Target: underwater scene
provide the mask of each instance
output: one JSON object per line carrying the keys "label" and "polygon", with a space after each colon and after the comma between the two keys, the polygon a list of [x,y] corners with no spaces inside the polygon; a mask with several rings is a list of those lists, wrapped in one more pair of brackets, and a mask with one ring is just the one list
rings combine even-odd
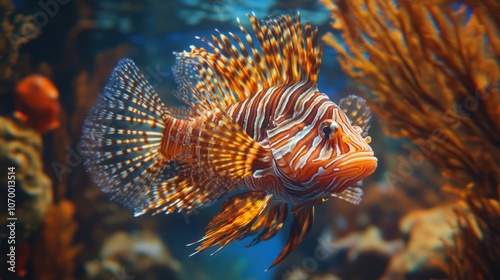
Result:
{"label": "underwater scene", "polygon": [[193,280],[480,279],[500,279],[500,0],[263,0],[174,0],[170,1],[0,0],[0,279]]}

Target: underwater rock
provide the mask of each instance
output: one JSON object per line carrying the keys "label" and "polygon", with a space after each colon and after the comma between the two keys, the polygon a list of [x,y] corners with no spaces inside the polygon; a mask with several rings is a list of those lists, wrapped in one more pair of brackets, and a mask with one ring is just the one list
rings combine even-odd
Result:
{"label": "underwater rock", "polygon": [[458,210],[464,213],[470,212],[462,202],[448,205],[435,207],[427,210],[417,210],[410,213],[403,218],[400,223],[400,227],[401,231],[407,238],[405,249],[393,257],[384,275],[384,279],[395,279],[420,278],[424,279],[440,277],[446,277],[440,268],[439,263],[445,263],[447,254],[445,244],[452,244],[453,238],[458,229],[457,224],[457,217],[455,213]]}
{"label": "underwater rock", "polygon": [[16,226],[16,245],[21,243],[40,226],[47,211],[48,207],[52,200],[52,195],[51,182],[49,178],[43,171],[43,164],[41,156],[42,152],[42,140],[39,134],[24,124],[9,118],[4,117],[0,117],[0,171],[0,190],[4,199],[0,200],[0,205],[2,210],[0,214],[1,228],[6,229],[6,223],[8,215],[7,208],[8,186],[7,184],[8,168],[14,168],[15,176],[15,197],[13,197],[15,204],[13,217],[17,217]]}
{"label": "underwater rock", "polygon": [[133,277],[139,279],[178,279],[181,269],[181,264],[171,256],[169,249],[157,235],[148,231],[143,231],[137,234],[131,234],[124,232],[118,232],[112,235],[105,240],[100,252],[100,259],[85,263],[88,279],[109,279],[112,277],[106,277],[107,274],[119,279],[133,279],[128,277]]}

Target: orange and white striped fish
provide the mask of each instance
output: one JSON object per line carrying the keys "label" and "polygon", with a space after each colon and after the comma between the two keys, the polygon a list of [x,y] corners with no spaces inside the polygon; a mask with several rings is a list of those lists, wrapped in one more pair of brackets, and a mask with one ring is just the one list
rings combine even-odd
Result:
{"label": "orange and white striped fish", "polygon": [[210,40],[201,39],[209,48],[192,47],[190,52],[175,53],[177,61],[173,69],[179,87],[175,94],[190,107],[185,109],[167,108],[131,60],[123,58],[116,67],[96,104],[89,113],[84,124],[82,151],[86,166],[96,183],[114,199],[135,210],[137,216],[149,211],[170,213],[191,210],[211,204],[230,192],[237,192],[223,203],[220,211],[208,225],[195,253],[213,246],[219,247],[218,251],[233,241],[256,235],[251,245],[272,238],[281,229],[289,211],[294,216],[287,244],[271,266],[276,265],[292,252],[310,230],[313,220],[313,208],[333,196],[357,204],[361,200],[362,190],[355,185],[375,170],[377,165],[367,132],[371,112],[363,99],[352,96],[340,101],[338,106],[316,88],[323,47],[318,44],[318,30],[312,30],[310,23],[302,25],[298,13],[295,18],[286,15],[259,20],[253,15],[248,15],[255,37],[251,36],[238,19],[239,26],[244,35],[244,41],[230,32],[228,37],[220,32]]}

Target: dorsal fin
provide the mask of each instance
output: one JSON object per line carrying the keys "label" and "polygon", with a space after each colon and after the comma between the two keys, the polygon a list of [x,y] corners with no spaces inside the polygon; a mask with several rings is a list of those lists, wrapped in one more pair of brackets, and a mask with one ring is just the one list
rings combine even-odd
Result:
{"label": "dorsal fin", "polygon": [[229,37],[217,31],[217,36],[213,36],[211,41],[205,38],[200,38],[203,42],[207,43],[212,53],[203,48],[192,46],[190,52],[175,53],[177,57],[177,61],[174,71],[179,87],[176,95],[182,100],[191,105],[197,105],[209,110],[215,102],[225,108],[236,102],[244,100],[264,89],[275,86],[290,85],[301,83],[315,86],[317,79],[321,60],[322,46],[318,44],[317,29],[313,31],[309,22],[303,26],[300,22],[300,16],[298,12],[294,19],[288,15],[274,17],[258,21],[254,14],[248,16],[255,36],[259,42],[258,47],[238,18],[238,22],[246,43],[235,34],[229,33]]}

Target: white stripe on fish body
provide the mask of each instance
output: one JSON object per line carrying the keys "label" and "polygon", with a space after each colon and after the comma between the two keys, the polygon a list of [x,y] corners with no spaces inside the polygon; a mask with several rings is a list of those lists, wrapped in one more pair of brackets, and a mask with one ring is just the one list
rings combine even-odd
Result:
{"label": "white stripe on fish body", "polygon": [[[322,142],[322,138],[319,136],[318,136],[314,138],[313,143],[308,152],[299,159],[295,165],[292,165],[292,168],[296,170],[296,171],[303,168],[309,161],[312,153],[317,149],[318,149],[318,145]],[[292,160],[292,162],[295,162],[295,160]]]}

